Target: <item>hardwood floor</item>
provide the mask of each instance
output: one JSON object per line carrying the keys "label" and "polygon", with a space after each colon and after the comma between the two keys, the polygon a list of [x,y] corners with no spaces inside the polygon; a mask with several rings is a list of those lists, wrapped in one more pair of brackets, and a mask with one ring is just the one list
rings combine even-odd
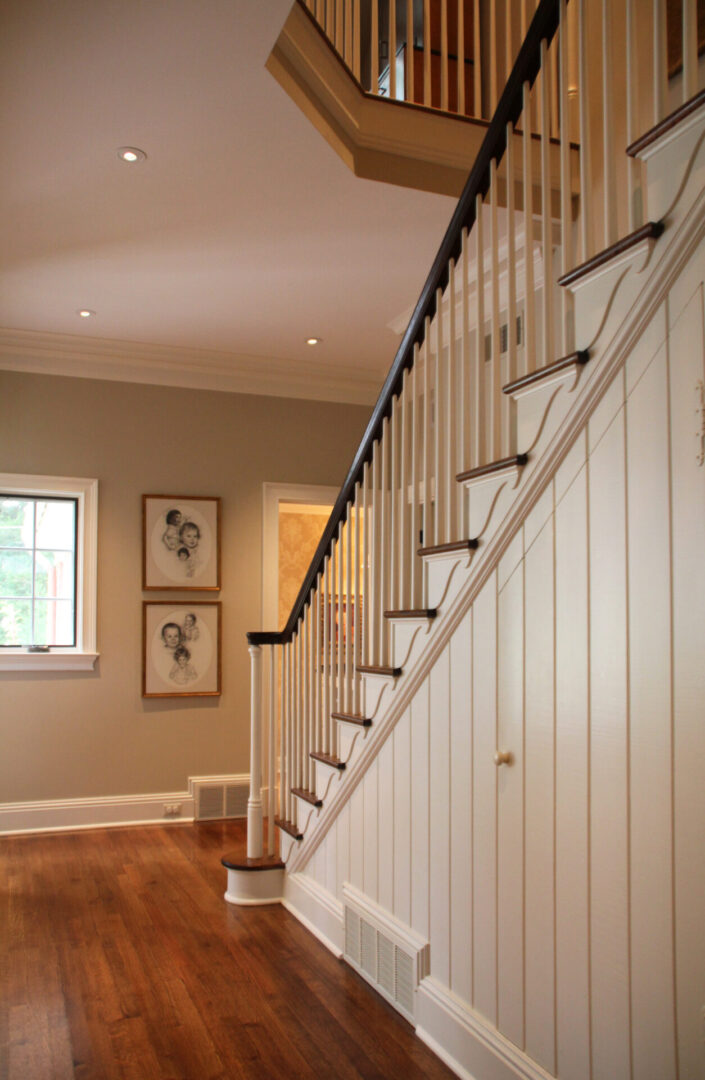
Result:
{"label": "hardwood floor", "polygon": [[339,961],[280,906],[238,909],[223,901],[226,876],[219,857],[245,843],[243,821],[184,825],[136,827],[0,839],[0,1079],[5,1080],[123,1080],[219,1080],[223,1078],[420,1078],[451,1078],[453,1074],[416,1038],[411,1027],[345,964]]}

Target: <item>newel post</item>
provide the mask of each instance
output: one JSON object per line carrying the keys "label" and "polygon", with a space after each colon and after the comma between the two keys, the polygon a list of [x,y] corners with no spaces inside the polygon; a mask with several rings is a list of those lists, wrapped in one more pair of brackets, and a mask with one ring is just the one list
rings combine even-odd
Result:
{"label": "newel post", "polygon": [[261,684],[261,648],[256,645],[249,645],[251,661],[251,729],[250,752],[250,789],[247,812],[247,858],[260,858],[263,853],[263,818],[261,794],[261,765],[262,743],[261,720],[262,703]]}

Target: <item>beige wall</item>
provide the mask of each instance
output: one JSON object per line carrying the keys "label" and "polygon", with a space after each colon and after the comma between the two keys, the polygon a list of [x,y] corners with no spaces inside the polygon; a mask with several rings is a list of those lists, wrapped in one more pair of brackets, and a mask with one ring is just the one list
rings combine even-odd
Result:
{"label": "beige wall", "polygon": [[[1,471],[95,477],[99,480],[98,662],[94,673],[4,673],[0,678],[0,802],[182,791],[189,776],[238,773],[249,771],[249,663],[245,632],[260,628],[262,487],[264,481],[336,485],[342,482],[370,412],[364,407],[80,379],[0,372],[0,467]],[[141,493],[215,494],[222,497],[223,694],[219,699],[141,699],[141,607],[143,598],[169,598],[169,593],[141,593]]]}

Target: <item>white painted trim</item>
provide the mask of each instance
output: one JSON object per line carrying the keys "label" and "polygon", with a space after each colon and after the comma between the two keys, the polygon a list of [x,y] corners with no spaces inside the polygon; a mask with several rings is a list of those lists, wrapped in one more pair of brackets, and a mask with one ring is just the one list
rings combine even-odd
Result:
{"label": "white painted trim", "polygon": [[343,905],[335,897],[309,877],[303,874],[291,874],[287,872],[285,876],[283,906],[293,915],[339,959],[343,957],[344,928]]}
{"label": "white painted trim", "polygon": [[491,1076],[493,1080],[555,1080],[552,1076],[520,1050],[482,1017],[431,976],[422,981],[417,991],[417,1035],[456,1073],[467,1080],[479,1080]]}
{"label": "white painted trim", "polygon": [[428,939],[417,933],[410,927],[396,918],[349,882],[344,882],[342,886],[343,899],[356,913],[364,918],[406,952],[423,954],[423,958],[420,962],[419,978],[424,978],[426,971],[423,966],[427,961],[426,954],[429,947]]}
{"label": "white painted trim", "polygon": [[[68,799],[44,800],[0,804],[0,835],[42,832],[50,832],[142,824],[190,822],[194,820],[198,785],[216,784],[249,786],[249,774],[229,774],[231,775],[189,777],[187,791],[168,792],[115,796],[104,796]],[[165,813],[165,804],[181,804],[181,812],[177,815]]]}
{"label": "white painted trim", "polygon": [[285,871],[283,867],[264,870],[241,870],[227,867],[227,887],[224,898],[227,902],[237,906],[263,906],[282,902],[282,897]]}
{"label": "white painted trim", "polygon": [[662,254],[625,318],[599,356],[591,359],[591,375],[571,410],[545,447],[522,468],[526,476],[504,518],[472,560],[478,571],[469,576],[442,614],[435,621],[425,649],[414,666],[399,681],[388,709],[375,725],[373,737],[366,740],[359,754],[346,770],[344,784],[339,784],[326,801],[325,812],[315,820],[304,841],[292,854],[287,867],[288,872],[301,871],[314,855],[343,807],[350,799],[399,718],[412,700],[474,600],[490,577],[523,522],[536,504],[590,416],[650,322],[655,311],[705,236],[705,192],[703,188],[675,228],[667,229],[658,248]]}
{"label": "white painted trim", "polygon": [[48,653],[30,653],[21,648],[0,650],[0,671],[81,671],[92,670],[98,656],[97,647],[97,555],[98,533],[98,479],[26,474],[0,473],[0,489],[4,494],[64,496],[77,499],[78,505],[76,567],[76,648],[56,649]]}
{"label": "white painted trim", "polygon": [[158,345],[47,332],[0,328],[0,368],[5,370],[237,393],[370,405],[376,402],[385,373],[328,363],[235,354],[220,351]]}
{"label": "white painted trim", "polygon": [[262,521],[262,629],[267,630],[281,629],[278,625],[278,610],[279,532],[279,503],[300,503],[304,505],[334,505],[340,490],[331,486],[265,482],[263,486]]}

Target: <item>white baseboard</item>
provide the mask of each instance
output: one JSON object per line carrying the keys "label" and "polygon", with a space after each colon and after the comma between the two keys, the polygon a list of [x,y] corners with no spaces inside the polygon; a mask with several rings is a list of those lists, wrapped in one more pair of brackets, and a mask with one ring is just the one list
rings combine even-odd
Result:
{"label": "white baseboard", "polygon": [[[0,804],[0,835],[61,831],[142,824],[191,822],[196,818],[198,785],[249,785],[249,774],[231,774],[218,776],[190,777],[187,791],[38,801]],[[167,813],[167,806],[180,808]]]}
{"label": "white baseboard", "polygon": [[471,1009],[448,989],[430,976],[421,982],[417,992],[417,1034],[462,1080],[555,1080],[552,1076],[494,1028],[485,1018]]}
{"label": "white baseboard", "polygon": [[292,914],[338,958],[343,956],[344,932],[343,905],[335,897],[309,877],[302,873],[291,874],[285,873],[283,906]]}

